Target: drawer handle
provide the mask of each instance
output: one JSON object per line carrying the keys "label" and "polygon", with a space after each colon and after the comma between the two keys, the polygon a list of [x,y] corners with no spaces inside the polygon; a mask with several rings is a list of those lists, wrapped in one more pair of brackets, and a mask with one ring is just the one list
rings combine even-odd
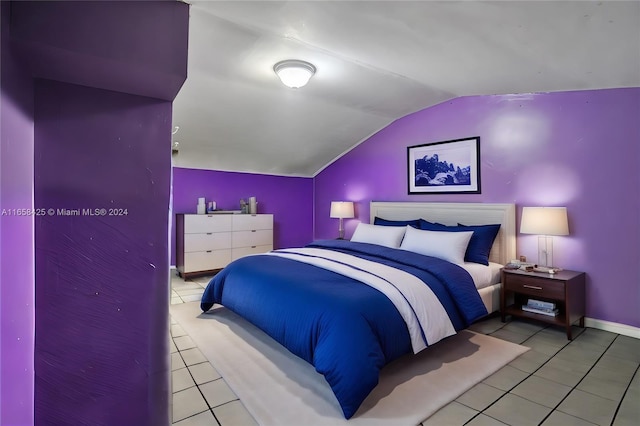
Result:
{"label": "drawer handle", "polygon": [[214,233],[210,232],[208,233],[205,234],[207,235],[211,235]]}
{"label": "drawer handle", "polygon": [[256,230],[252,230],[251,232],[258,232]]}
{"label": "drawer handle", "polygon": [[208,250],[205,252],[210,253],[212,252],[212,250]]}
{"label": "drawer handle", "polygon": [[258,246],[251,246],[251,248],[256,248]]}
{"label": "drawer handle", "polygon": [[537,290],[541,290],[544,288],[537,286],[535,286],[527,285],[526,284],[522,286],[525,288],[527,288]]}

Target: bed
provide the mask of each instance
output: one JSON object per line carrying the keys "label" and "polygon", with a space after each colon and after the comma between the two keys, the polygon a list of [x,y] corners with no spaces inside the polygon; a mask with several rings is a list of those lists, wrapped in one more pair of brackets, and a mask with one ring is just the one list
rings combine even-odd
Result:
{"label": "bed", "polygon": [[[315,242],[304,248],[279,250],[266,254],[241,258],[229,265],[213,278],[202,295],[201,308],[205,312],[217,302],[248,320],[295,354],[313,365],[327,380],[346,418],[352,417],[366,397],[377,384],[380,370],[387,364],[409,353],[415,353],[464,328],[498,308],[499,284],[490,283],[478,291],[471,275],[460,266],[439,258],[366,241],[327,240]],[[376,217],[391,221],[413,220],[419,218],[444,224],[486,225],[500,224],[500,230],[493,244],[489,258],[492,262],[504,264],[515,255],[515,206],[510,204],[424,203],[399,203],[371,202],[370,207],[370,222],[374,223]],[[406,229],[415,234],[422,232]]]}
{"label": "bed", "polygon": [[[500,229],[491,249],[488,261],[500,265],[505,265],[511,260],[516,258],[516,231],[515,204],[507,203],[455,203],[391,202],[370,202],[370,223],[374,223],[375,216],[390,220],[409,220],[417,218],[422,218],[447,225],[454,225],[458,223],[473,225],[500,224]],[[489,313],[499,310],[499,304],[501,284],[497,281],[478,290],[481,297]]]}

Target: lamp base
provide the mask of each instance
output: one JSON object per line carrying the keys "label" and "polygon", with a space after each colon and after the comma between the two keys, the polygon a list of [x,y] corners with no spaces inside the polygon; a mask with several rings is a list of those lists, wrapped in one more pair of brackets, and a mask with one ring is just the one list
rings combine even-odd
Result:
{"label": "lamp base", "polygon": [[549,236],[538,236],[538,266],[542,266],[544,267],[551,268],[553,263],[553,237]]}

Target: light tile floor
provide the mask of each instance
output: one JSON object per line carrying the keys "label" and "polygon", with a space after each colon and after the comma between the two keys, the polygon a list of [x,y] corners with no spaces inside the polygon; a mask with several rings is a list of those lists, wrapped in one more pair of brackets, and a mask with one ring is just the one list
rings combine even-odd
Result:
{"label": "light tile floor", "polygon": [[[221,376],[207,360],[179,324],[172,319],[171,324],[171,339],[170,343],[172,368],[173,404],[172,408],[173,418],[173,425],[186,426],[209,426],[214,425],[235,426],[256,425],[255,421]],[[171,304],[199,301],[210,277],[185,281],[177,276],[172,276]]]}
{"label": "light tile floor", "polygon": [[[472,330],[530,347],[530,350],[453,401],[422,423],[423,426],[542,425],[548,426],[583,425],[607,425],[620,426],[640,424],[640,340],[596,329],[574,327],[574,340],[569,342],[563,329],[517,320],[504,324],[495,316],[472,325]],[[181,426],[248,426],[257,424],[242,403],[200,351],[178,323],[171,321],[171,349],[173,392],[173,424]],[[172,276],[171,304],[175,304],[199,300],[210,278],[206,277],[185,281],[177,276]]]}

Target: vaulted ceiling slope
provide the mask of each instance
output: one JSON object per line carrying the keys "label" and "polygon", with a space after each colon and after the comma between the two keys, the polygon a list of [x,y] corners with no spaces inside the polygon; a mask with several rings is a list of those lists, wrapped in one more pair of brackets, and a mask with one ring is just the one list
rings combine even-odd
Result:
{"label": "vaulted ceiling slope", "polygon": [[[174,125],[181,127],[175,137],[181,149],[174,159],[177,166],[311,177],[336,158],[398,118],[457,96],[524,93],[640,86],[640,2],[538,1],[483,2],[389,1],[247,2],[191,1],[188,79],[174,102]],[[277,61],[292,58],[306,60],[316,65],[318,71],[305,88],[291,89],[281,84],[271,68]]]}

